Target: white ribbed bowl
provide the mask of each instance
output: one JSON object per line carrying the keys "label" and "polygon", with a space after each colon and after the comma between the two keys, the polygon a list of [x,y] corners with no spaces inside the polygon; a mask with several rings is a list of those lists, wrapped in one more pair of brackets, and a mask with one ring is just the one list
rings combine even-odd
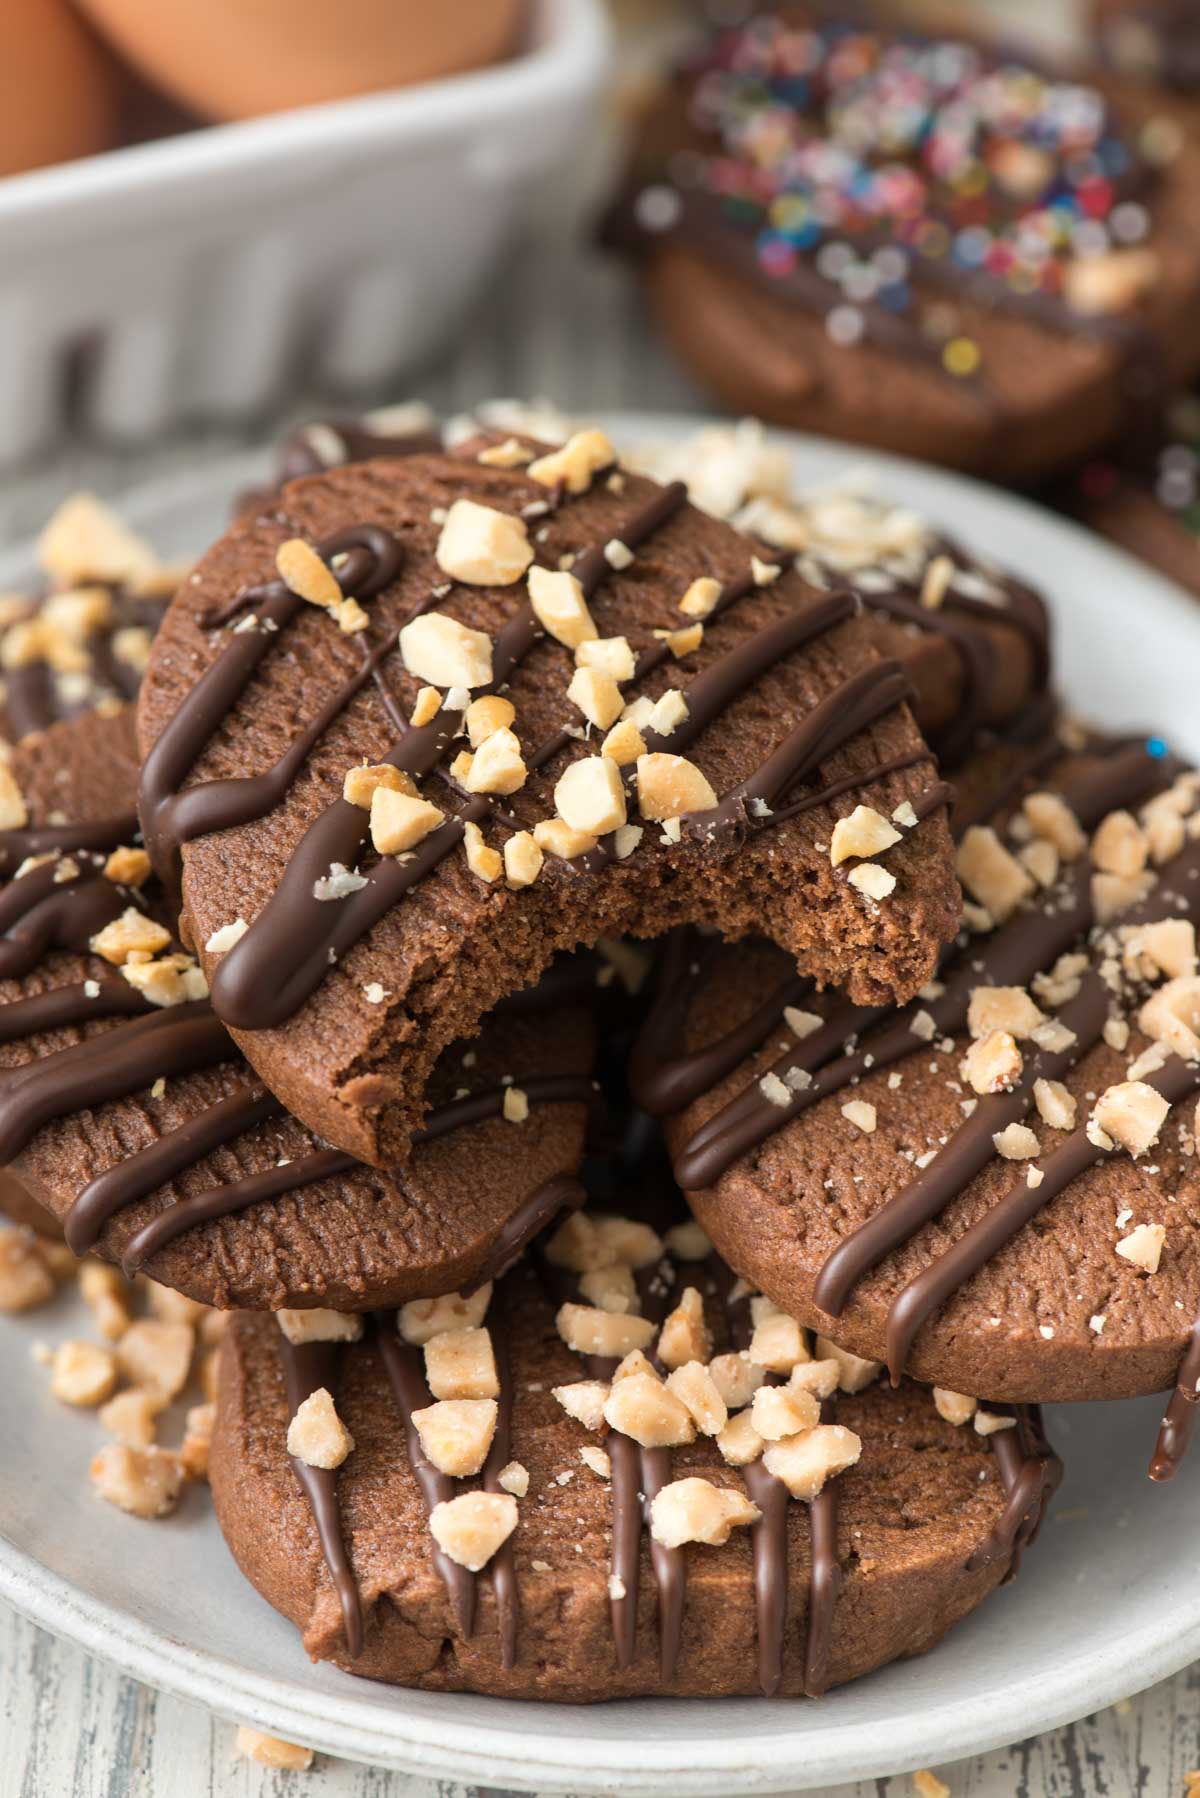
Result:
{"label": "white ribbed bowl", "polygon": [[509,62],[456,78],[211,128],[23,175],[0,183],[0,462],[11,462],[47,446],[63,427],[67,364],[81,350],[82,377],[71,423],[125,439],[160,431],[183,417],[250,417],[274,397],[291,371],[302,365],[305,387],[361,388],[409,369],[454,331],[495,264],[532,182],[559,163],[578,135],[607,68],[608,32],[601,0],[535,0],[530,48]]}

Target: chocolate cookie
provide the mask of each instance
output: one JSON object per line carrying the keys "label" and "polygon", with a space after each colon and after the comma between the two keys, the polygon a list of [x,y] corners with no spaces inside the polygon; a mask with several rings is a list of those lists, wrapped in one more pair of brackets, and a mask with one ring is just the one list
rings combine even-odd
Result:
{"label": "chocolate cookie", "polygon": [[[398,1301],[491,1276],[555,1213],[583,1196],[575,1183],[593,1091],[592,967],[553,969],[539,989],[509,1001],[471,1050],[447,1050],[433,1073],[423,1134],[407,1167],[394,1174],[367,1168],[316,1140],[264,1089],[212,1013],[201,972],[173,941],[144,851],[132,846],[133,818],[98,816],[98,806],[134,789],[126,720],[89,717],[26,740],[13,757],[11,781],[28,815],[24,826],[0,833],[0,865],[16,876],[0,894],[0,1157],[6,1166],[5,1207],[23,1215],[32,1201],[63,1222],[72,1248],[97,1252],[211,1304],[362,1307]],[[89,822],[41,827],[40,820],[74,796]],[[367,1004],[382,1004],[382,988],[363,994]]]}
{"label": "chocolate cookie", "polygon": [[[666,1261],[646,1226],[583,1216],[551,1242],[540,1274],[526,1262],[485,1302],[375,1316],[357,1342],[289,1341],[270,1318],[239,1315],[225,1338],[209,1473],[221,1528],[247,1578],[302,1631],[309,1654],[370,1677],[405,1685],[577,1702],[632,1695],[817,1694],[899,1656],[924,1652],[1010,1573],[1058,1476],[1035,1415],[983,1412],[974,1428],[947,1422],[923,1388],[870,1385],[877,1370],[818,1345],[818,1360],[793,1320],[746,1296],[715,1261]],[[624,1297],[628,1311],[594,1308],[579,1287]],[[706,1253],[688,1230],[678,1254]]]}
{"label": "chocolate cookie", "polygon": [[[735,936],[766,927],[809,970],[870,1000],[911,991],[927,977],[957,915],[943,788],[904,703],[903,671],[873,654],[849,591],[817,592],[779,564],[764,564],[747,538],[687,505],[683,491],[616,470],[610,444],[587,432],[548,458],[524,448],[361,464],[292,484],[274,517],[237,525],[205,558],[159,633],[138,717],[146,756],[138,805],[152,855],[170,880],[182,850],[184,923],[212,982],[213,1006],[274,1094],[326,1140],[379,1165],[405,1155],[436,1058],[505,995],[531,981],[557,949],[701,916]],[[838,873],[824,852],[833,796],[857,793],[900,819],[882,864]],[[381,1006],[362,1001],[371,982],[386,989]]]}
{"label": "chocolate cookie", "polygon": [[112,714],[135,697],[155,629],[185,570],[162,563],[148,544],[128,528],[118,516],[89,494],[76,494],[60,506],[41,534],[38,549],[46,587],[38,593],[0,595],[0,736],[12,743],[59,720],[95,709]]}
{"label": "chocolate cookie", "polygon": [[1081,757],[1041,782],[1000,830],[976,823],[962,834],[959,866],[968,896],[966,931],[927,990],[899,1013],[813,998],[773,950],[676,950],[636,1056],[634,1090],[648,1109],[677,1114],[671,1128],[676,1171],[704,1228],[731,1263],[809,1325],[836,1332],[849,1348],[955,1390],[1021,1400],[1112,1398],[1153,1391],[1174,1381],[1200,1301],[1195,1235],[1200,1203],[1195,1146],[1200,1064],[1195,922],[1200,903],[1200,842],[1192,822],[1200,780],[1187,772],[1163,788],[1158,744]]}
{"label": "chocolate cookie", "polygon": [[1152,455],[1132,466],[1109,461],[1093,461],[1077,473],[1067,500],[1068,507],[1084,522],[1200,597],[1200,394],[1178,397],[1166,410],[1162,438]]}
{"label": "chocolate cookie", "polygon": [[1189,376],[1200,361],[1200,230],[1190,198],[1200,166],[1200,147],[1154,95],[1084,87],[962,39],[926,39],[810,8],[782,7],[716,33],[696,50],[647,112],[628,185],[606,233],[636,255],[664,331],[685,362],[733,410],[1026,482],[1128,430],[1168,380]]}

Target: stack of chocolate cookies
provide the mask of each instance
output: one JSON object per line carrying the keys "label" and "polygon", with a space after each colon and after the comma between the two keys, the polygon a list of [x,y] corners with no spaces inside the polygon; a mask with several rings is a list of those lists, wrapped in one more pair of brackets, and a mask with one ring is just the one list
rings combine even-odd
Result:
{"label": "stack of chocolate cookies", "polygon": [[[802,514],[777,508],[771,545],[622,463],[604,433],[588,428],[557,445],[491,432],[443,449],[320,437],[319,467],[257,498],[179,586],[151,645],[135,713],[95,707],[16,738],[0,783],[0,1145],[6,1209],[86,1255],[95,1290],[148,1276],[165,1314],[235,1313],[222,1341],[208,1466],[221,1529],[248,1579],[297,1625],[309,1654],[393,1683],[574,1701],[643,1693],[812,1695],[935,1642],[1017,1568],[1060,1474],[1037,1405],[1177,1385],[1155,1469],[1180,1455],[1200,1370],[1191,1342],[1200,994],[1194,934],[1200,782],[1156,743],[1102,738],[1058,715],[1042,598],[938,530],[856,498]],[[143,1515],[167,1508],[183,1473],[124,1413],[100,1490]]]}

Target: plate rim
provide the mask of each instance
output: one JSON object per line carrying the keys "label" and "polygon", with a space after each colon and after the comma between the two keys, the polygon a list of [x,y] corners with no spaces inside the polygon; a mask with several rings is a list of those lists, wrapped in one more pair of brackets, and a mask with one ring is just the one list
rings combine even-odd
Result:
{"label": "plate rim", "polygon": [[[545,1708],[534,1701],[501,1701],[529,1712],[529,1733],[505,1724],[456,1722],[452,1749],[425,1715],[407,1715],[402,1690],[342,1676],[353,1691],[316,1692],[184,1640],[54,1573],[0,1529],[0,1595],[34,1623],[73,1642],[145,1684],[348,1760],[521,1790],[687,1794],[689,1798],[721,1798],[732,1791],[779,1792],[897,1773],[978,1754],[1063,1725],[1168,1677],[1200,1655],[1200,1622],[1156,1636],[1150,1624],[1124,1639],[1123,1652],[1102,1671],[1089,1641],[1072,1653],[1060,1645],[1059,1677],[1049,1690],[1043,1672],[1015,1676],[986,1708],[963,1696],[936,1712],[915,1714],[905,1736],[873,1747],[858,1722],[807,1735],[798,1707],[796,1727],[759,1736],[715,1730],[705,1739],[703,1768],[694,1765],[694,1739],[634,1732],[616,1739],[586,1730],[592,1707],[572,1707],[580,1725],[567,1736],[541,1738],[535,1721]],[[881,487],[930,493],[934,515],[956,497],[1019,521],[1033,542],[1049,540],[1140,588],[1200,638],[1200,601],[1118,546],[1030,499],[943,469],[806,434],[768,430],[765,437],[815,465],[825,460],[832,474],[865,467]],[[139,484],[117,500],[123,514],[142,529],[181,507],[220,503],[264,473],[268,450],[244,450]],[[677,440],[705,425],[733,422],[707,414],[601,410],[596,417],[620,441]],[[32,540],[0,550],[0,581],[18,579],[31,562]]]}

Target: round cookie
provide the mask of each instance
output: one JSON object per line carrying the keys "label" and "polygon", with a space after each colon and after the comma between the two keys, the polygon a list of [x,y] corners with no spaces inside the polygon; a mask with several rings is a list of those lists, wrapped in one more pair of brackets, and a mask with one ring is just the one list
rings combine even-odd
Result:
{"label": "round cookie", "polygon": [[187,570],[162,563],[148,544],[106,506],[89,494],[77,494],[62,503],[41,533],[37,549],[46,587],[36,594],[0,594],[0,736],[10,742],[93,709],[113,714],[135,697],[154,634],[167,603]]}
{"label": "round cookie", "polygon": [[1094,461],[1079,471],[1065,502],[1083,522],[1159,570],[1200,598],[1200,394],[1177,397],[1166,409],[1161,439],[1153,454],[1131,467],[1112,462]]}
{"label": "round cookie", "polygon": [[[553,969],[539,990],[514,997],[470,1050],[448,1050],[433,1073],[425,1140],[398,1174],[368,1168],[318,1142],[264,1090],[210,1010],[198,968],[172,941],[144,853],[129,846],[136,820],[98,811],[135,783],[126,719],[90,716],[29,739],[13,754],[13,789],[28,814],[24,826],[0,833],[0,865],[15,876],[0,893],[0,1156],[7,1166],[4,1196],[23,1213],[32,1202],[63,1223],[71,1246],[122,1262],[209,1304],[361,1308],[471,1283],[500,1269],[550,1216],[583,1196],[575,1181],[593,1101],[591,999],[595,967]],[[74,798],[87,822],[42,825]],[[45,858],[18,874],[28,855]]]}
{"label": "round cookie", "polygon": [[786,6],[718,32],[700,45],[648,111],[607,235],[636,255],[662,328],[686,364],[731,409],[1003,478],[1029,482],[1130,429],[1169,380],[1189,377],[1200,360],[1200,233],[1191,203],[1200,148],[1155,95],[1081,87],[964,40],[929,40]]}
{"label": "round cookie", "polygon": [[1029,1401],[1113,1398],[1158,1390],[1174,1381],[1200,1304],[1200,1275],[1191,1246],[1200,1209],[1195,1143],[1200,1041],[1191,1030],[1198,991],[1194,926],[1200,899],[1200,849],[1189,822],[1198,794],[1197,776],[1165,777],[1155,743],[1072,759],[1057,773],[1043,771],[1015,815],[1003,799],[990,823],[968,827],[959,847],[968,928],[928,989],[901,1012],[869,1012],[836,998],[814,999],[769,949],[712,951],[704,961],[677,949],[635,1057],[634,1094],[652,1111],[677,1113],[669,1127],[676,1172],[703,1227],[732,1264],[805,1322],[836,1333],[848,1347],[956,1391]]}
{"label": "round cookie", "polygon": [[[850,593],[816,593],[791,571],[762,563],[751,540],[687,505],[683,491],[616,470],[607,440],[586,432],[548,462],[531,451],[366,462],[292,484],[275,516],[238,524],[205,558],[160,631],[138,713],[145,762],[138,807],[152,852],[169,877],[182,850],[184,921],[211,981],[215,1008],[272,1091],[324,1138],[377,1165],[405,1155],[435,1058],[505,994],[531,981],[556,950],[628,930],[649,935],[688,915],[715,919],[732,935],[768,927],[806,966],[867,996],[910,990],[927,977],[957,907],[941,787],[903,701],[903,672],[873,654]],[[853,789],[909,819],[867,891],[834,874],[822,849],[831,794]],[[321,545],[350,590],[349,633],[275,574],[277,558],[314,594],[332,578],[308,546]],[[598,724],[634,693],[632,763],[597,753]],[[602,654],[636,683],[576,662],[562,636],[589,641],[604,631]],[[475,750],[459,746],[469,690],[498,702],[479,713]],[[362,761],[386,766],[347,801],[346,780]],[[521,578],[536,554],[539,619]],[[679,608],[697,580],[705,618]],[[229,950],[223,932],[241,918],[251,926]],[[361,998],[372,981],[388,994],[377,1008]]]}
{"label": "round cookie", "polygon": [[[827,1357],[808,1366],[827,1392],[840,1375],[852,1388],[825,1401],[832,1421],[770,1446],[813,1455],[806,1503],[761,1458],[735,1466],[647,1368],[609,1386],[617,1363],[568,1348],[550,1286],[577,1292],[575,1275],[551,1264],[546,1281],[527,1260],[498,1287],[472,1338],[478,1391],[500,1396],[459,1402],[471,1444],[448,1448],[445,1353],[422,1339],[437,1318],[380,1314],[356,1343],[289,1342],[269,1317],[237,1316],[224,1341],[209,1476],[223,1534],[247,1577],[301,1632],[309,1655],[399,1685],[586,1703],[626,1695],[816,1694],[895,1658],[928,1649],[1010,1573],[1058,1476],[1035,1416],[1022,1415],[990,1437],[953,1425],[907,1381],[899,1393],[871,1384],[876,1369]],[[700,1361],[715,1349],[748,1385],[763,1378],[735,1353],[756,1320],[714,1262],[664,1264],[642,1276],[644,1315],[558,1310],[563,1330],[642,1336],[664,1372],[686,1351],[702,1296],[710,1334],[698,1346]],[[334,1471],[305,1465],[314,1448],[307,1413],[325,1410],[324,1391],[354,1446]],[[680,1530],[678,1500],[734,1506],[723,1546]],[[725,1409],[712,1376],[694,1362],[710,1430]],[[624,1385],[620,1420],[627,1427],[586,1426]],[[810,1351],[790,1319],[775,1364]],[[638,1261],[661,1250],[615,1224]],[[646,1399],[667,1413],[653,1428],[638,1407]],[[571,1260],[585,1229],[549,1254]],[[630,1281],[629,1259],[606,1274]],[[815,1418],[818,1401],[805,1393],[804,1414]]]}

